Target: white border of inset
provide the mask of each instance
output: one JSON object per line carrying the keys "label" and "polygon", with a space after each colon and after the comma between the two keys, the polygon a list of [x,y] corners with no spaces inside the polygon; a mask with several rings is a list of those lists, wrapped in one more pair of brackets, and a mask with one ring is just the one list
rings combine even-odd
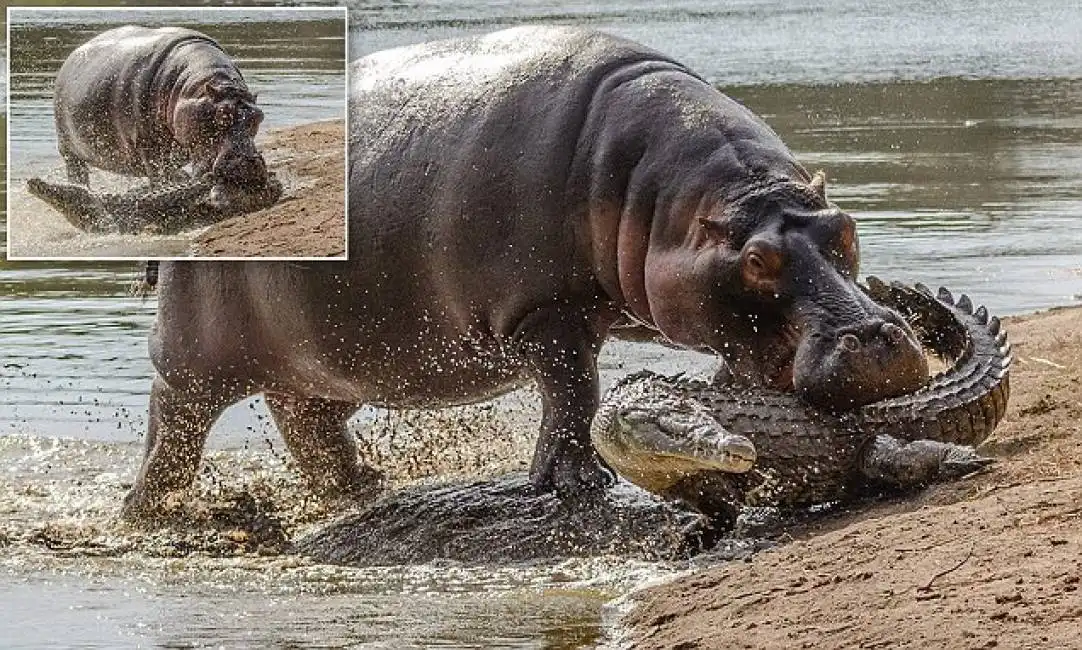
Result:
{"label": "white border of inset", "polygon": [[[348,149],[349,137],[349,94],[350,90],[349,13],[347,6],[257,7],[232,6],[228,7],[143,6],[94,6],[90,7],[42,6],[8,6],[6,10],[6,28],[5,41],[7,49],[5,77],[7,88],[5,114],[7,123],[6,136],[6,163],[5,178],[7,198],[4,214],[7,232],[5,251],[6,259],[12,261],[99,262],[188,261],[239,261],[252,262],[317,261],[339,262],[349,260],[349,165]],[[13,11],[34,12],[174,12],[205,13],[209,11],[234,12],[255,12],[264,11],[287,12],[317,12],[340,13],[343,20],[344,91],[343,102],[344,231],[343,236],[345,251],[343,255],[331,257],[183,256],[73,256],[44,256],[11,257],[11,136],[12,132],[11,113],[12,88],[11,83],[11,15]]]}

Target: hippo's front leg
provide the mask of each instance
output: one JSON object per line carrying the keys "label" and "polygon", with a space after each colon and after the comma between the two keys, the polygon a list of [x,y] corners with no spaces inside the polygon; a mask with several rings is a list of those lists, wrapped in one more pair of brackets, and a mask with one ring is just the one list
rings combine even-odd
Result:
{"label": "hippo's front leg", "polygon": [[603,336],[592,331],[581,311],[569,313],[555,308],[542,308],[529,315],[516,332],[520,354],[524,357],[538,384],[542,398],[543,414],[541,427],[530,470],[531,483],[537,491],[556,491],[561,497],[574,497],[596,491],[614,482],[611,473],[604,468],[591,443],[590,427],[600,401],[598,372],[596,358]]}
{"label": "hippo's front leg", "polygon": [[218,386],[206,391],[188,391],[171,387],[159,376],[153,382],[150,398],[146,454],[139,474],[130,492],[125,498],[121,516],[128,520],[143,520],[152,519],[165,513],[170,494],[190,487],[194,481],[205,443],[211,427],[227,406],[244,396],[243,392],[230,390],[226,387]]}

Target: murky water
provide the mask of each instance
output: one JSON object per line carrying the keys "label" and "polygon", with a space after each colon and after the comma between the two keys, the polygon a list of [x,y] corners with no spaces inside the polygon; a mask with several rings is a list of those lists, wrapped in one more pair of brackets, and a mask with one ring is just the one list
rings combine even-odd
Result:
{"label": "murky water", "polygon": [[[15,228],[10,251],[14,258],[179,256],[185,254],[198,231],[165,236],[83,234],[25,190],[25,181],[33,176],[55,181],[67,181],[57,149],[53,112],[53,90],[56,73],[70,52],[100,32],[125,24],[190,27],[213,37],[234,58],[265,114],[260,138],[273,129],[344,117],[346,40],[343,12],[332,9],[273,10],[275,9],[211,11],[190,10],[115,10],[107,12],[80,10],[16,10],[11,13],[12,68],[10,121],[11,137],[11,190],[8,198]],[[91,187],[116,192],[142,184],[141,180],[93,170]]]}
{"label": "murky water", "polygon": [[[521,22],[586,24],[636,38],[680,58],[767,119],[809,167],[827,170],[831,197],[858,217],[866,273],[964,290],[1002,315],[1082,301],[1082,32],[1082,10],[1067,2],[862,2],[767,1],[657,3],[642,1],[503,3],[458,0],[426,3],[356,3],[350,40],[353,54],[439,37],[476,33]],[[155,305],[124,296],[133,266],[0,264],[0,451],[5,478],[0,495],[0,542],[0,608],[19,615],[0,617],[0,637],[25,647],[84,645],[234,646],[311,645],[570,647],[594,644],[601,633],[598,612],[602,600],[664,567],[582,562],[556,568],[395,568],[377,572],[330,569],[287,558],[158,558],[109,520],[135,470],[150,377],[144,343]],[[214,431],[211,476],[228,485],[267,480],[288,498],[304,492],[280,454],[280,444],[260,405],[235,407]],[[643,346],[613,344],[603,360],[606,380],[637,367],[706,369],[708,360]],[[511,401],[495,414],[491,439],[507,438],[506,455],[524,454],[534,430],[530,410]],[[49,550],[39,529],[57,521],[82,551]],[[356,419],[359,432],[385,420],[384,415],[368,411]],[[298,515],[296,530],[313,525],[312,516]],[[454,418],[437,425],[453,436]],[[96,539],[103,556],[90,557]]]}

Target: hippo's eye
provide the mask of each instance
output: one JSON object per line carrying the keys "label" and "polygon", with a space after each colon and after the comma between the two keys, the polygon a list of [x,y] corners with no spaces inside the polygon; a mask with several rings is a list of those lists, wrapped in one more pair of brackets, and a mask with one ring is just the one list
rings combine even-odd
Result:
{"label": "hippo's eye", "polygon": [[221,103],[216,107],[215,116],[215,122],[217,126],[222,127],[229,126],[233,121],[235,114],[233,105],[228,103]]}
{"label": "hippo's eye", "polygon": [[764,273],[766,270],[766,263],[762,255],[756,252],[752,252],[747,255],[746,263],[749,271],[756,273]]}
{"label": "hippo's eye", "polygon": [[784,262],[781,254],[771,248],[760,245],[754,245],[744,252],[741,265],[742,277],[746,287],[755,291],[772,294],[777,292],[779,279],[782,273]]}

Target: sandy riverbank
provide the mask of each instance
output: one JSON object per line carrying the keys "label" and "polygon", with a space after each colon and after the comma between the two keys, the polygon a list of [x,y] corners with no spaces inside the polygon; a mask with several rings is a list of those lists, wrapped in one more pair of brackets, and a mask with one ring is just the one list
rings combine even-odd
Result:
{"label": "sandy riverbank", "polygon": [[1082,647],[1082,308],[1065,308],[1006,320],[1016,359],[1011,372],[1012,393],[1006,419],[981,450],[1000,459],[992,471],[957,483],[933,488],[910,498],[859,508],[792,529],[793,542],[745,561],[725,564],[634,594],[635,608],[622,621],[635,648],[887,648]]}
{"label": "sandy riverbank", "polygon": [[344,121],[335,120],[270,131],[260,146],[268,165],[286,185],[285,193],[278,203],[264,210],[231,218],[214,225],[194,239],[193,254],[199,256],[278,257],[332,257],[345,255],[345,202]]}

